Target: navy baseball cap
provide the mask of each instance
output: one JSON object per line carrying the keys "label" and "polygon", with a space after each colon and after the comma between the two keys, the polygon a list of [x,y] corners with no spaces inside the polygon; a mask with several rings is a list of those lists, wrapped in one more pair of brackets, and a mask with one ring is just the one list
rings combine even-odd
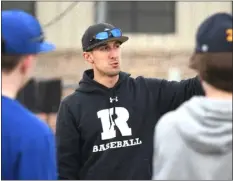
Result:
{"label": "navy baseball cap", "polygon": [[[128,39],[128,37],[123,35],[121,30],[113,25],[108,23],[100,23],[89,26],[88,28],[87,28],[82,37],[82,43],[83,51],[90,51],[95,48],[110,41],[117,41],[121,43],[123,43],[127,41]],[[105,36],[106,35],[108,36]]]}
{"label": "navy baseball cap", "polygon": [[52,43],[45,42],[45,39],[43,31],[41,26],[39,22],[36,18],[29,14],[21,10],[5,10],[1,12],[1,21],[2,33],[1,35],[2,41],[4,45],[4,52],[2,53],[9,54],[18,54],[22,55],[27,54],[36,54],[45,52],[49,52],[55,49],[55,45],[51,44]]}
{"label": "navy baseball cap", "polygon": [[225,52],[231,52],[233,51],[232,42],[232,24],[233,22],[232,15],[227,13],[215,13],[203,21],[199,27],[197,31],[196,38],[196,52],[199,53],[212,52],[210,53]]}

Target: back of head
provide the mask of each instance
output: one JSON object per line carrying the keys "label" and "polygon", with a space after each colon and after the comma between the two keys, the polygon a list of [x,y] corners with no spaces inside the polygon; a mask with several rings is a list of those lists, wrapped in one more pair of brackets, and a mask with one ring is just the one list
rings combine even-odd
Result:
{"label": "back of head", "polygon": [[2,71],[9,72],[13,71],[23,57],[29,55],[33,55],[44,52],[48,52],[54,50],[55,46],[52,44],[45,42],[44,34],[42,30],[41,26],[39,22],[36,18],[29,14],[21,10],[6,10],[1,12],[1,22],[2,32],[1,36],[2,40],[1,43],[2,47],[1,58]]}
{"label": "back of head", "polygon": [[196,36],[196,48],[194,53],[190,60],[190,67],[196,70],[200,76],[202,80],[206,82],[215,88],[222,91],[228,92],[232,93],[232,78],[233,74],[232,59],[232,15],[225,13],[216,13],[203,21],[199,27]]}

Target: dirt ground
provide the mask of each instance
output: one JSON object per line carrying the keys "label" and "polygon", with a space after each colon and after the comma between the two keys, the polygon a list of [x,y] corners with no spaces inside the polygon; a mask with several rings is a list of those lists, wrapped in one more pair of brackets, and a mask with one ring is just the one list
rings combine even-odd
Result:
{"label": "dirt ground", "polygon": [[[141,75],[147,77],[165,78],[166,80],[168,77],[168,72],[170,68],[174,67],[179,69],[181,74],[181,78],[184,79],[194,76],[196,73],[188,68],[188,61],[191,54],[190,52],[147,52],[145,51],[140,53],[136,52],[128,52],[122,53],[122,59],[121,63],[122,71],[125,71],[129,73],[134,77]],[[77,88],[78,83],[82,76],[84,70],[90,67],[84,60],[81,53],[82,52],[66,51],[67,52],[53,53],[40,56],[38,61],[37,68],[34,75],[35,77],[48,79],[55,78],[61,78],[64,85],[71,85]],[[48,121],[49,124],[54,130],[55,126],[56,114],[51,115]],[[63,97],[73,92],[74,88],[65,88],[63,91]],[[42,118],[45,115],[41,115]]]}

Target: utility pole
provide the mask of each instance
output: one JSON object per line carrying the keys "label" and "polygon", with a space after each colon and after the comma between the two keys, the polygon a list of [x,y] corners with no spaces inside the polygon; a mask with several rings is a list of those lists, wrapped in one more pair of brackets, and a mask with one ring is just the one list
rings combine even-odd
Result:
{"label": "utility pole", "polygon": [[96,13],[97,11],[96,16],[96,23],[101,23],[106,22],[107,10],[107,2],[105,1],[98,1],[100,2],[95,2],[97,3],[96,8]]}

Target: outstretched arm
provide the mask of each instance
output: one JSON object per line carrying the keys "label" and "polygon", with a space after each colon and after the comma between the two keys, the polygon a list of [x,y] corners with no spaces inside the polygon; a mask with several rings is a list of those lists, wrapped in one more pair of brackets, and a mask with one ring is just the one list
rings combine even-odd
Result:
{"label": "outstretched arm", "polygon": [[156,79],[146,79],[148,87],[151,92],[152,96],[156,102],[156,109],[159,109],[160,115],[162,115],[165,113],[175,109],[181,105],[184,102],[188,100],[192,97],[196,95],[204,95],[204,92],[199,79],[198,77],[194,77],[189,79],[180,81],[181,82]]}

